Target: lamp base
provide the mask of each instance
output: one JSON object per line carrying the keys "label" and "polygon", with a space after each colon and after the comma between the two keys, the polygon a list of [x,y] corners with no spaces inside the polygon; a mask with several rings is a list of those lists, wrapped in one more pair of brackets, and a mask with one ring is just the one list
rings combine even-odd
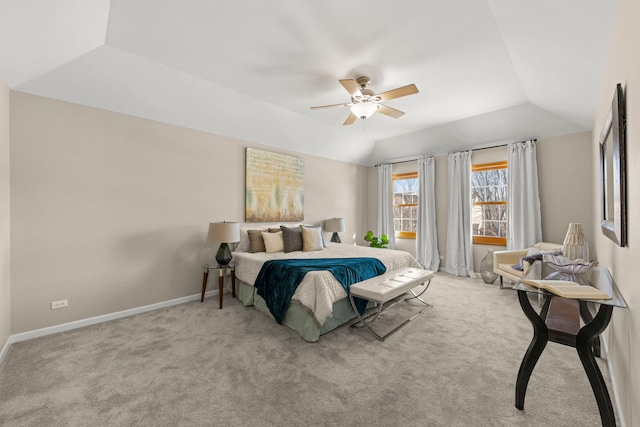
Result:
{"label": "lamp base", "polygon": [[337,243],[341,243],[341,241],[338,233],[336,232],[335,231],[332,235],[331,240],[329,241]]}
{"label": "lamp base", "polygon": [[221,244],[216,254],[215,258],[217,263],[221,266],[225,266],[229,264],[232,259],[232,255],[229,247],[227,243],[221,243]]}

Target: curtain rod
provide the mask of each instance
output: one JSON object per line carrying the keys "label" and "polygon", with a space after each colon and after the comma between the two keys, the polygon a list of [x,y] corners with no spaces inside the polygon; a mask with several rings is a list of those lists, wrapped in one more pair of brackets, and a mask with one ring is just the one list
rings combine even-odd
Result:
{"label": "curtain rod", "polygon": [[[409,162],[418,160],[418,158],[436,156],[434,155],[430,155],[428,156],[422,156],[408,159],[404,160],[399,160],[394,162],[390,162],[379,164],[373,165],[376,167],[380,166],[383,164],[391,164],[391,165]],[[509,146],[507,144],[498,144],[498,145],[476,148],[465,150],[460,151],[480,151],[480,150],[496,148]],[[538,141],[535,138],[530,140],[536,142]],[[447,153],[441,153],[437,155],[449,154]],[[519,141],[522,142],[527,142],[525,141]]]}

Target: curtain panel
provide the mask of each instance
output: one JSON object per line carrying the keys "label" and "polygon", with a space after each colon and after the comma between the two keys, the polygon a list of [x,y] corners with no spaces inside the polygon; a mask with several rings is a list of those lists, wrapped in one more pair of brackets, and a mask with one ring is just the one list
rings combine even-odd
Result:
{"label": "curtain panel", "polygon": [[416,239],[416,258],[425,269],[434,271],[438,271],[440,263],[437,238],[435,196],[435,161],[433,157],[418,159],[418,211]]}
{"label": "curtain panel", "polygon": [[393,212],[393,166],[389,164],[378,165],[378,227],[379,235],[386,234],[389,239],[388,248],[395,249],[394,213]]}
{"label": "curtain panel", "polygon": [[508,144],[508,171],[507,238],[507,250],[527,248],[542,240],[541,213],[539,196],[536,151],[536,144],[534,140]]}
{"label": "curtain panel", "polygon": [[471,151],[451,153],[448,156],[449,200],[449,217],[447,229],[446,254],[444,271],[457,276],[466,276],[475,277],[473,262],[471,227]]}

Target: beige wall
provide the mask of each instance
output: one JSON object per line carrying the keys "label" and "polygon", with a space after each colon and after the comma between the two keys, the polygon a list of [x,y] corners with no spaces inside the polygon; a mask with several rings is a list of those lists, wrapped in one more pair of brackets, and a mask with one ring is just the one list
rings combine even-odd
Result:
{"label": "beige wall", "polygon": [[0,354],[7,341],[10,334],[11,309],[10,298],[10,224],[9,220],[10,208],[10,165],[9,161],[10,157],[10,143],[9,119],[10,104],[9,100],[10,94],[8,87],[0,79]]}
{"label": "beige wall", "polygon": [[[18,333],[196,294],[201,290],[201,264],[212,259],[216,249],[204,239],[210,221],[242,221],[244,217],[244,151],[246,146],[260,146],[233,139],[17,92],[11,92],[11,211],[12,333]],[[346,218],[347,230],[340,235],[344,243],[353,242],[356,225],[365,222],[366,168],[301,154],[305,162],[305,222],[316,223],[335,216]],[[50,310],[50,302],[68,298],[69,308]]]}
{"label": "beige wall", "polygon": [[[601,215],[599,197],[595,198],[592,207],[594,241],[597,257],[601,265],[608,267],[628,305],[628,309],[614,309],[612,321],[606,332],[613,377],[615,381],[617,394],[622,407],[622,415],[627,426],[636,426],[640,425],[640,349],[640,285],[638,277],[638,263],[640,259],[640,148],[640,58],[636,42],[640,37],[640,3],[636,0],[619,0],[617,13],[608,60],[606,66],[597,109],[592,145],[593,167],[597,170],[599,159],[599,134],[611,105],[615,84],[622,83],[625,92],[627,113],[627,149],[627,182],[628,247],[619,247],[603,235],[599,227]],[[600,186],[595,176],[592,184]]]}
{"label": "beige wall", "polygon": [[594,202],[597,191],[593,180],[598,170],[593,168],[593,154],[590,148],[592,132],[584,132],[553,138],[547,138],[539,140],[537,146],[537,155],[543,231],[543,240],[549,242],[562,243],[567,232],[569,223],[581,223],[591,251],[594,251],[593,219],[590,213],[590,207]]}
{"label": "beige wall", "polygon": [[[594,191],[593,177],[594,173],[591,148],[591,131],[558,137],[540,139],[536,142],[542,217],[543,241],[562,243],[570,222],[582,222],[588,242],[593,240],[593,220],[590,214]],[[435,156],[436,204],[436,216],[439,253],[445,255],[448,214],[448,160],[446,154]],[[375,230],[377,226],[377,169],[369,168],[369,182],[368,223],[370,228]],[[507,146],[473,151],[472,156],[472,163],[486,163],[507,160]],[[479,271],[480,262],[489,249],[505,249],[499,246],[474,245],[473,253],[475,271]],[[411,239],[398,239],[395,247],[415,254],[415,241]],[[394,165],[394,173],[403,173],[417,170],[416,161]],[[445,264],[445,260],[441,260],[441,269]]]}

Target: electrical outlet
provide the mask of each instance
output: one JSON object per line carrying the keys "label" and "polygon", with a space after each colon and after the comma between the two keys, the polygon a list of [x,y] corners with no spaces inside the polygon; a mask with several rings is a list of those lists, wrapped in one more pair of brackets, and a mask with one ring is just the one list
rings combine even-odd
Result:
{"label": "electrical outlet", "polygon": [[56,309],[63,308],[68,306],[68,300],[64,299],[66,300],[62,300],[56,301],[51,302],[51,309]]}

